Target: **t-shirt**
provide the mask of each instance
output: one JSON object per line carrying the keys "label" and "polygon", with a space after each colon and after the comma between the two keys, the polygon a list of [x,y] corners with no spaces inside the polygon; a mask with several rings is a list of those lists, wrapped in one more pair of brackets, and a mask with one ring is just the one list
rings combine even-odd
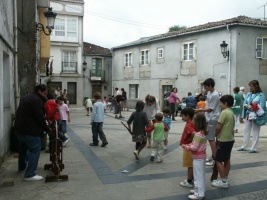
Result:
{"label": "t-shirt", "polygon": [[60,112],[61,120],[68,120],[68,116],[67,112],[69,112],[69,110],[68,106],[64,103],[62,105],[58,105],[60,106],[58,107]]}
{"label": "t-shirt", "polygon": [[205,117],[207,122],[211,121],[209,120],[217,121],[219,116],[219,103],[220,101],[219,94],[215,89],[211,94],[210,90],[207,95],[206,102],[206,107],[205,107],[206,109],[209,108],[213,110],[210,112],[205,112]]}
{"label": "t-shirt", "polygon": [[171,122],[171,118],[169,117],[164,117],[163,121],[167,126],[170,131]]}
{"label": "t-shirt", "polygon": [[205,101],[199,101],[197,104],[198,108],[200,108],[204,109],[206,104]]}
{"label": "t-shirt", "polygon": [[227,108],[223,110],[220,115],[218,121],[222,126],[222,128],[220,132],[217,136],[217,139],[222,142],[234,141],[234,130],[235,122],[234,115],[231,108]]}
{"label": "t-shirt", "polygon": [[180,145],[184,144],[188,144],[192,142],[192,139],[190,140],[192,132],[195,132],[195,128],[193,123],[191,122],[187,122],[184,128],[184,130],[180,141]]}
{"label": "t-shirt", "polygon": [[153,137],[153,141],[161,141],[165,140],[164,134],[164,130],[166,132],[168,131],[168,127],[162,122],[156,122],[148,128],[147,127],[146,132],[152,132],[154,129]]}

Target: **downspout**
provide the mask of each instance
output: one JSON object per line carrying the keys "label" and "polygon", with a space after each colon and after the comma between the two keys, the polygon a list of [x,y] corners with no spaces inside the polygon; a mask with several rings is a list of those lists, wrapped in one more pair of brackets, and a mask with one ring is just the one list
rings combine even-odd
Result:
{"label": "downspout", "polygon": [[229,25],[227,25],[227,29],[229,34],[229,48],[228,52],[229,50],[229,55],[228,59],[229,63],[227,64],[229,64],[228,69],[228,94],[231,94],[231,33],[229,27]]}
{"label": "downspout", "polygon": [[19,103],[20,98],[19,91],[19,85],[18,68],[18,38],[18,34],[17,11],[17,0],[14,0],[13,10],[14,14],[13,13],[14,19],[14,42],[15,46],[14,57],[14,81],[15,89],[14,93],[15,99],[15,110],[17,110]]}

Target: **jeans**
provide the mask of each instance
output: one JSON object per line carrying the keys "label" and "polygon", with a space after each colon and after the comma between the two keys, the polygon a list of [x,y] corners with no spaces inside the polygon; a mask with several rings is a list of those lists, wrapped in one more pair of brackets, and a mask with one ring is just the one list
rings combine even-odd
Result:
{"label": "jeans", "polygon": [[67,133],[67,124],[66,120],[61,120],[61,125],[60,123],[59,129],[63,134]]}
{"label": "jeans", "polygon": [[27,168],[24,176],[25,178],[29,178],[35,176],[37,168],[40,155],[41,147],[41,138],[37,136],[25,135],[21,134],[17,134],[17,135],[19,142],[19,153],[18,166],[18,170],[21,171]]}
{"label": "jeans", "polygon": [[107,142],[106,137],[103,131],[103,122],[93,122],[92,125],[92,129],[93,137],[92,135],[93,139],[93,143],[98,145],[99,142],[98,138],[98,134],[102,142]]}

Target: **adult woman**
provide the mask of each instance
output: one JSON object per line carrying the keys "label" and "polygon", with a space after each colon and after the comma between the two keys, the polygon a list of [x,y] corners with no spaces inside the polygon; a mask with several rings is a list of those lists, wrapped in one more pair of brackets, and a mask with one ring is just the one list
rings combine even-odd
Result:
{"label": "adult woman", "polygon": [[248,144],[249,142],[251,132],[252,134],[252,145],[250,151],[249,149],[249,153],[256,153],[257,151],[258,142],[259,138],[260,126],[254,123],[254,121],[248,119],[249,113],[253,112],[253,108],[251,104],[255,102],[256,103],[261,106],[265,113],[266,111],[266,100],[265,96],[262,92],[258,81],[257,80],[253,80],[249,82],[250,92],[248,92],[245,99],[243,104],[243,108],[242,119],[245,119],[245,126],[244,133],[243,142],[242,146],[237,150],[240,151],[244,151]]}
{"label": "adult woman", "polygon": [[172,120],[175,121],[176,121],[175,118],[175,106],[177,101],[179,101],[180,104],[181,102],[178,96],[177,95],[178,90],[177,89],[175,86],[172,90],[172,91],[169,97],[169,104],[171,112]]}
{"label": "adult woman", "polygon": [[[153,122],[155,118],[155,114],[160,112],[160,109],[158,100],[153,96],[148,94],[145,98],[145,105],[143,111],[145,112],[150,123],[154,123]],[[150,148],[151,146],[151,132],[147,132],[147,147]]]}
{"label": "adult woman", "polygon": [[234,106],[232,108],[233,114],[234,112],[235,122],[235,128],[234,126],[235,133],[238,133],[238,130],[240,122],[240,114],[241,112],[240,105],[242,97],[239,93],[239,87],[234,87],[233,90],[234,95],[233,93],[233,95],[235,102]]}

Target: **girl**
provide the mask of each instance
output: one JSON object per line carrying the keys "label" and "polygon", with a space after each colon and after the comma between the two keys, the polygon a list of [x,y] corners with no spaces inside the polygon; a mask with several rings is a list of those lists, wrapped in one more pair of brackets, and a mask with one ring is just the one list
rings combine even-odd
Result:
{"label": "girl", "polygon": [[197,133],[194,136],[192,143],[186,145],[186,144],[181,146],[187,150],[193,151],[192,152],[193,164],[194,184],[195,188],[194,190],[190,190],[191,195],[188,196],[189,199],[203,199],[205,195],[205,171],[206,151],[206,147],[207,137],[206,139],[207,131],[205,116],[203,114],[199,113],[194,116],[193,121],[194,126]]}
{"label": "girl", "polygon": [[[130,117],[127,122],[128,126],[130,132],[132,132],[132,141],[136,143],[136,145],[134,153],[136,160],[139,160],[139,155],[142,149],[146,146],[146,142],[147,138],[146,135],[145,128],[149,123],[146,113],[144,112],[143,111],[145,104],[143,101],[137,101],[135,109],[136,111],[132,113]],[[133,131],[131,131],[131,124],[133,121]]]}

